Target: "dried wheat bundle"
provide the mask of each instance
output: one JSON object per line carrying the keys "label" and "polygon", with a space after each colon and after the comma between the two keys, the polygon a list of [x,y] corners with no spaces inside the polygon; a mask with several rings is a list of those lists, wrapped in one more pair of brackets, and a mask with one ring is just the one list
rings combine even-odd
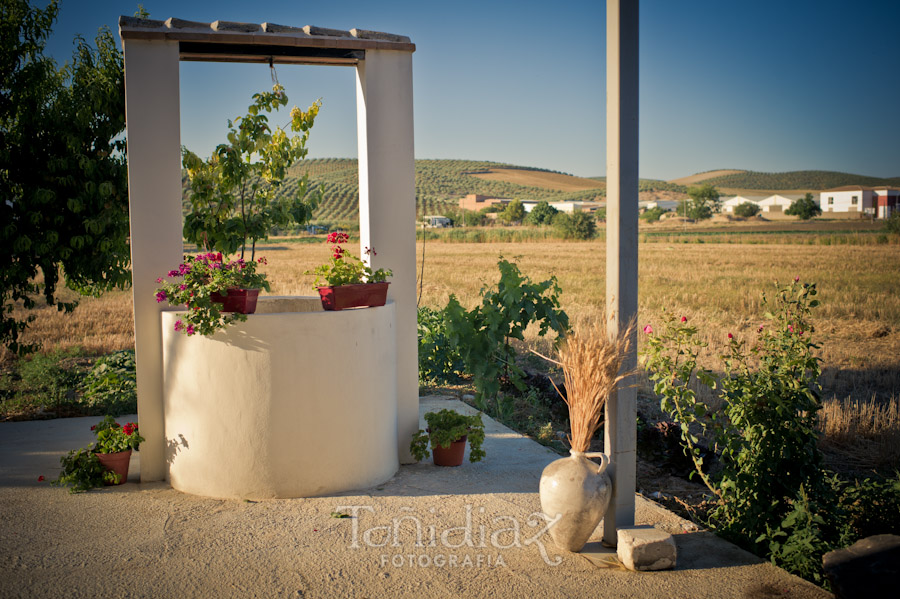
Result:
{"label": "dried wheat bundle", "polygon": [[568,335],[558,350],[558,361],[543,357],[561,366],[564,373],[566,396],[557,390],[569,407],[571,433],[569,439],[572,450],[584,452],[589,450],[591,439],[599,427],[607,398],[617,385],[633,373],[622,371],[622,364],[625,356],[630,349],[630,342],[633,325],[612,341],[603,323],[580,327]]}

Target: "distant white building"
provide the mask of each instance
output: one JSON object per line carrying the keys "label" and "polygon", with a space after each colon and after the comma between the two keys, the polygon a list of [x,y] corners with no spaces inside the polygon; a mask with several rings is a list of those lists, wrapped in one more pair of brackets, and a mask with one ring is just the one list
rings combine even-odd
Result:
{"label": "distant white building", "polygon": [[759,205],[762,201],[766,199],[766,196],[751,196],[737,195],[723,200],[721,204],[721,211],[725,213],[733,213],[735,207],[745,203],[749,203]]}
{"label": "distant white building", "polygon": [[[593,212],[606,205],[602,202],[582,201],[564,201],[562,202],[549,202],[549,206],[554,207],[557,211],[571,214],[575,212]],[[521,202],[526,213],[531,212],[539,202],[532,200],[523,200]]]}
{"label": "distant white building", "polygon": [[763,199],[758,204],[761,208],[763,213],[782,213],[788,209],[793,203],[795,201],[804,197],[804,194],[787,194],[789,195],[774,194]]}
{"label": "distant white building", "polygon": [[675,200],[654,200],[650,201],[639,201],[639,210],[649,210],[658,207],[668,211],[674,211],[679,207],[680,203]]}
{"label": "distant white building", "polygon": [[871,214],[878,218],[888,218],[900,205],[900,189],[884,187],[845,186],[824,191],[820,193],[820,207],[824,213],[835,212]]}
{"label": "distant white building", "polygon": [[804,194],[774,194],[769,196],[741,195],[735,196],[727,199],[722,202],[722,211],[726,213],[733,213],[735,207],[745,203],[749,203],[754,204],[760,207],[762,213],[769,213],[771,214],[782,213],[788,209],[795,201],[804,197]]}

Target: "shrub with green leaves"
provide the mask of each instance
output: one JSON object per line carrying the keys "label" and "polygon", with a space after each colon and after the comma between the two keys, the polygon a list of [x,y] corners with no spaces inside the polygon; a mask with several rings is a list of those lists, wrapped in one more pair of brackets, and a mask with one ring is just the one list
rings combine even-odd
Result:
{"label": "shrub with green leaves", "polygon": [[546,200],[542,200],[535,205],[525,218],[525,223],[529,225],[538,226],[551,224],[555,216],[559,211],[554,207],[549,204]]}
{"label": "shrub with green leaves", "polygon": [[[795,281],[789,286],[778,288],[773,298],[762,295],[769,325],[760,326],[758,342],[748,349],[729,332],[728,354],[723,357],[724,375],[717,379],[711,371],[698,365],[697,358],[705,343],[700,341],[697,329],[670,315],[659,335],[647,327],[646,365],[656,393],[661,397],[661,406],[681,427],[682,442],[700,477],[719,500],[710,522],[725,536],[758,553],[764,549],[766,531],[776,529],[786,517],[801,488],[816,494],[822,484],[816,422],[821,405],[817,380],[820,373],[819,360],[813,353],[811,310],[818,305],[816,286]],[[716,444],[721,468],[714,477],[704,473],[702,453],[690,427],[702,429]],[[692,385],[693,379],[721,393],[722,407],[715,411],[699,399]]]}
{"label": "shrub with green leaves", "polygon": [[793,202],[785,211],[785,215],[797,216],[802,220],[808,220],[822,214],[822,210],[811,193],[806,193],[804,197]]}
{"label": "shrub with green leaves", "polygon": [[114,479],[109,479],[110,475],[115,476],[114,472],[109,474],[97,457],[96,453],[90,448],[85,448],[71,451],[60,459],[62,469],[57,479],[50,482],[56,486],[69,486],[69,493],[75,493],[84,492],[93,488],[104,486],[105,481],[118,482]]}
{"label": "shrub with green leaves", "polygon": [[570,214],[561,212],[553,217],[553,225],[564,239],[585,240],[592,239],[596,234],[596,223],[595,219],[591,214],[583,212],[577,212]]}
{"label": "shrub with green leaves", "polygon": [[134,350],[121,350],[100,358],[96,362],[85,378],[82,403],[98,413],[117,415],[137,413],[136,373],[136,367]]}
{"label": "shrub with green leaves", "polygon": [[17,370],[20,377],[19,392],[26,396],[31,398],[32,402],[45,407],[58,406],[75,397],[75,391],[80,385],[82,374],[81,369],[67,367],[62,363],[64,359],[78,354],[79,350],[67,351],[57,350],[49,354],[35,353],[28,359],[19,360]]}
{"label": "shrub with green leaves", "polygon": [[670,211],[658,206],[654,207],[646,210],[639,216],[640,220],[644,220],[646,222],[655,222],[659,221],[661,216]]}
{"label": "shrub with green leaves", "polygon": [[900,210],[895,210],[891,216],[886,220],[884,226],[884,230],[888,233],[893,235],[900,236]]}
{"label": "shrub with green leaves", "polygon": [[419,307],[418,312],[418,354],[419,378],[421,383],[454,383],[459,381],[465,367],[458,350],[452,347],[447,335],[447,326],[444,310],[435,310],[428,307]]}
{"label": "shrub with green leaves", "polygon": [[[717,499],[706,523],[727,538],[801,577],[826,586],[821,559],[825,552],[848,546],[862,537],[880,533],[900,534],[900,473],[891,479],[872,478],[848,482],[822,469],[818,445],[817,418],[821,405],[817,380],[820,374],[819,358],[812,353],[820,347],[812,341],[811,311],[818,305],[816,286],[795,280],[790,285],[778,288],[772,296],[762,295],[768,323],[758,328],[758,340],[750,347],[728,334],[728,352],[724,357],[721,377],[698,364],[699,353],[706,344],[699,339],[699,332],[684,319],[668,316],[658,333],[647,325],[646,367],[663,409],[680,425],[682,447],[693,463],[695,471]],[[701,431],[714,442],[719,464],[714,474],[707,474],[697,434]],[[697,396],[697,382],[719,393],[722,406],[714,411]]]}
{"label": "shrub with green leaves", "polygon": [[822,570],[822,557],[826,552],[850,546],[860,539],[877,534],[900,534],[900,473],[895,473],[894,478],[873,477],[850,481],[842,480],[836,473],[826,477],[826,485],[817,496],[812,496],[802,487],[796,499],[789,501],[790,511],[777,527],[769,529],[756,541],[766,543],[768,556],[772,563],[802,577],[828,588],[828,582]]}
{"label": "shrub with green leaves", "polygon": [[481,410],[488,410],[488,401],[496,401],[503,380],[520,390],[524,389],[522,369],[516,364],[517,353],[510,342],[514,339],[524,341],[524,332],[531,322],[539,325],[538,335],[545,336],[550,329],[562,336],[568,329],[568,315],[560,308],[559,297],[561,290],[554,277],[539,283],[533,283],[530,278],[522,274],[517,265],[502,258],[497,262],[501,277],[495,289],[481,289],[482,303],[469,311],[465,310],[452,293],[446,308],[446,333],[452,349],[459,353],[467,372],[473,375],[476,389],[475,404]]}
{"label": "shrub with green leaves", "polygon": [[761,207],[757,204],[753,202],[744,202],[734,207],[734,214],[737,216],[747,218],[753,217],[761,212]]}

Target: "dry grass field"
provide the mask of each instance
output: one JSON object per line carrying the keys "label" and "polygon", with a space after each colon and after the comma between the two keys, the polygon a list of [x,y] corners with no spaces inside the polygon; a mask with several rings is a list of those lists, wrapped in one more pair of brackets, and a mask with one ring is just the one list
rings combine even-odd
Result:
{"label": "dry grass field", "polygon": [[485,174],[477,174],[469,175],[480,179],[500,181],[521,185],[563,191],[577,191],[606,188],[604,182],[558,173],[517,169],[496,168]]}
{"label": "dry grass field", "polygon": [[[795,276],[818,285],[822,305],[816,310],[817,340],[823,344],[822,355],[827,376],[840,396],[867,390],[862,379],[843,385],[855,372],[864,373],[872,389],[900,391],[900,246],[830,246],[650,243],[641,245],[639,273],[640,295],[639,324],[657,322],[664,311],[687,316],[710,344],[711,356],[723,348],[728,332],[751,340],[762,319],[760,294],[776,281],[787,282]],[[497,280],[496,263],[500,255],[516,261],[523,272],[538,281],[556,275],[563,290],[562,305],[574,320],[599,316],[605,304],[605,244],[601,242],[565,242],[461,244],[427,242],[421,304],[441,308],[453,292],[466,307],[476,304],[480,288]],[[55,308],[40,307],[27,338],[41,341],[46,348],[78,346],[93,355],[133,346],[130,292],[115,292],[96,299],[84,298],[74,314],[58,313]],[[325,244],[275,243],[262,247],[260,252],[269,258],[268,270],[275,295],[313,295],[312,276],[301,274],[327,258]],[[416,255],[421,262],[421,241]]]}
{"label": "dry grass field", "polygon": [[[728,332],[752,344],[758,326],[763,323],[761,291],[773,289],[774,281],[787,282],[795,276],[818,285],[821,306],[815,310],[815,340],[820,343],[828,421],[835,439],[846,446],[851,437],[876,454],[893,453],[900,447],[900,429],[896,413],[900,395],[900,245],[836,246],[642,243],[639,270],[640,299],[639,325],[658,323],[664,311],[689,318],[709,344],[705,358],[713,368],[726,345]],[[496,263],[500,255],[516,261],[523,272],[536,281],[556,275],[563,290],[562,305],[574,322],[599,317],[605,308],[605,244],[601,242],[567,242],[462,244],[427,242],[421,304],[443,308],[452,292],[468,307],[479,301],[479,289],[498,280]],[[28,337],[43,341],[45,349],[80,347],[89,354],[100,354],[133,346],[130,293],[118,292],[97,299],[85,298],[74,314],[67,315],[45,307],[39,310]],[[275,295],[313,295],[312,277],[301,274],[327,258],[325,244],[274,243],[260,249],[269,261],[268,271]],[[548,342],[532,336],[527,343],[542,353],[549,351]],[[860,402],[875,400],[884,414],[874,407],[854,408],[847,401]],[[884,422],[893,419],[892,436],[885,437]]]}

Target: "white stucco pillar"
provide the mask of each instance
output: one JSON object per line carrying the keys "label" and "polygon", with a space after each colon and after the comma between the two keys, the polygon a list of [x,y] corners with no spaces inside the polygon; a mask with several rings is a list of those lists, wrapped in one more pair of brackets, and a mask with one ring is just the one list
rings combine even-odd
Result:
{"label": "white stucco pillar", "polygon": [[140,472],[142,481],[164,480],[166,471],[164,452],[165,442],[162,383],[162,343],[160,327],[160,305],[155,300],[156,279],[180,264],[183,250],[182,237],[179,84],[179,46],[177,42],[124,39],[129,202],[130,214],[138,407],[140,430],[146,440],[140,447]]}
{"label": "white stucco pillar", "polygon": [[[607,236],[606,298],[609,306],[608,329],[611,336],[615,336],[632,322],[637,313],[638,281],[638,51],[638,0],[607,0]],[[605,451],[610,458],[613,475],[614,495],[604,521],[603,541],[611,546],[617,544],[617,528],[631,527],[634,523],[636,464],[636,387],[620,388],[610,396],[606,406],[605,429]],[[631,371],[636,365],[636,333],[632,332],[631,351],[624,361],[624,368]]]}
{"label": "white stucco pillar", "polygon": [[393,270],[388,297],[396,303],[398,451],[401,463],[413,463],[409,450],[410,438],[418,429],[418,383],[416,310],[415,215],[416,207],[413,120],[412,56],[410,52],[386,50],[366,50],[365,58],[357,67],[357,98],[361,255],[367,248],[374,248],[378,256],[370,256],[372,268],[389,268]]}

